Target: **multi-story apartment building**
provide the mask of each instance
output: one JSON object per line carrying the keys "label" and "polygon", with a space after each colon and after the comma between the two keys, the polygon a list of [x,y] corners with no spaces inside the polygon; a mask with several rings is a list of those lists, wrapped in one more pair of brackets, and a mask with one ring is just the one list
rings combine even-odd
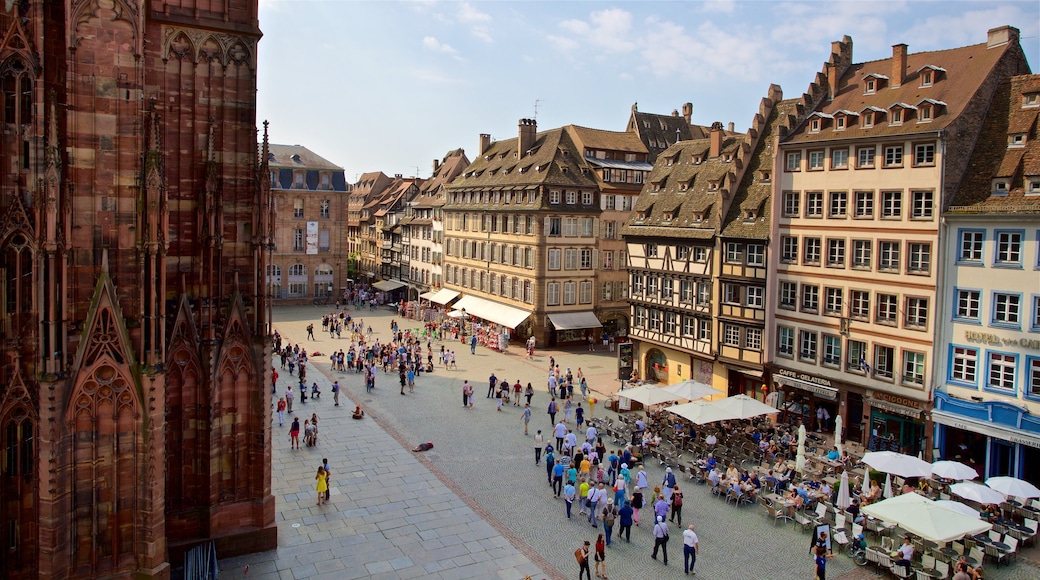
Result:
{"label": "multi-story apartment building", "polygon": [[[399,173],[380,198],[371,201],[366,207],[371,207],[371,227],[361,229],[372,237],[368,238],[363,234],[364,247],[374,249],[379,263],[379,278],[389,284],[381,284],[381,289],[390,290],[406,286],[402,279],[402,272],[407,272],[410,265],[409,257],[404,251],[404,241],[408,234],[399,223],[405,216],[408,201],[418,193],[422,180],[415,178],[405,178]],[[363,251],[363,259],[367,257]]]}
{"label": "multi-story apartment building", "polygon": [[[683,103],[681,117],[678,110],[674,110],[670,115],[665,115],[638,111],[638,104],[633,104],[626,130],[635,133],[648,149],[648,162],[655,163],[658,155],[671,146],[680,141],[709,138],[710,127],[693,124],[692,119],[693,107],[692,103]],[[724,136],[734,136],[733,125],[732,122]]]}
{"label": "multi-story apartment building", "polygon": [[943,459],[954,459],[976,467],[983,477],[1010,475],[1040,483],[1040,146],[1037,124],[1040,119],[1040,75],[1022,75],[1003,82],[994,97],[966,176],[941,226],[941,306],[935,368],[937,388],[931,417],[935,424],[935,447]]}
{"label": "multi-story apartment building", "polygon": [[[1007,77],[1029,71],[1014,27],[990,29],[987,42],[955,49],[909,54],[905,44],[894,45],[891,58],[853,64],[851,38],[834,44],[831,58],[807,92],[814,104],[805,121],[781,140],[773,203],[773,238],[778,246],[770,262],[776,273],[777,308],[770,310],[769,327],[775,331],[771,369],[785,416],[828,430],[837,414],[843,417],[848,439],[861,440],[872,449],[891,448],[910,452],[931,451],[931,431],[925,427],[935,380],[932,371],[936,324],[940,217],[960,182],[994,90]],[[830,419],[817,426],[815,418],[821,406]]]}
{"label": "multi-story apartment building", "polygon": [[446,186],[466,169],[470,162],[462,148],[448,152],[441,160],[434,159],[431,177],[423,181],[417,194],[407,203],[407,214],[400,223],[403,228],[403,252],[409,259],[406,281],[422,293],[439,291],[443,283],[444,236],[443,207],[446,200]]}
{"label": "multi-story apartment building", "polygon": [[370,172],[362,175],[348,196],[347,232],[348,260],[348,275],[355,276],[359,279],[371,282],[377,279],[377,275],[381,267],[381,255],[378,261],[375,243],[374,218],[371,203],[379,199],[391,184],[391,179],[382,172]]}
{"label": "multi-story apartment building", "polygon": [[661,152],[627,223],[622,230],[627,247],[632,327],[629,335],[633,342],[636,375],[648,380],[668,383],[691,378],[716,387],[722,393],[732,390],[742,392],[746,380],[756,381],[748,390],[762,398],[762,332],[765,320],[765,287],[772,161],[779,124],[787,122],[794,103],[783,100],[779,87],[772,86],[747,134],[734,135],[715,122],[705,138],[681,140]]}
{"label": "multi-story apartment building", "polygon": [[620,133],[569,126],[538,133],[535,120],[522,119],[517,138],[492,143],[489,135],[481,135],[478,155],[465,172],[448,185],[445,212],[445,286],[466,294],[456,306],[474,316],[550,344],[580,340],[593,333],[598,338],[604,320],[617,315],[609,308],[602,308],[595,287],[598,265],[602,177],[610,162],[627,163],[624,185],[617,175],[616,191],[634,189],[651,167],[646,161],[647,150],[634,133]]}
{"label": "multi-story apartment building", "polygon": [[331,296],[345,284],[347,252],[344,222],[347,216],[347,202],[351,186],[346,181],[343,169],[302,146],[270,144],[268,159],[271,187],[275,205],[275,242],[271,262],[267,267],[267,289],[274,299],[300,299]]}

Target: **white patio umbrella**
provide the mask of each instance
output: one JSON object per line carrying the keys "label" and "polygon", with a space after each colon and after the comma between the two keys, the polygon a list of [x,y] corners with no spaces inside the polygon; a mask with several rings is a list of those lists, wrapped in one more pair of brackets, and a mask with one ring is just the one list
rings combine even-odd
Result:
{"label": "white patio umbrella", "polygon": [[839,457],[843,454],[842,438],[843,420],[840,414],[837,414],[835,418],[835,424],[834,439],[837,450]]}
{"label": "white patio umbrella", "polygon": [[650,385],[644,385],[642,386],[618,392],[619,397],[625,397],[631,400],[637,401],[647,406],[661,404],[667,402],[673,401],[679,398],[673,393],[667,391],[663,388]]}
{"label": "white patio umbrella", "polygon": [[905,477],[929,477],[931,473],[931,464],[913,456],[889,451],[867,452],[862,459],[864,463],[879,471]]}
{"label": "white patio umbrella", "polygon": [[968,535],[974,535],[986,532],[992,528],[991,524],[937,505],[932,501],[915,493],[908,493],[861,508],[863,513],[887,522],[894,522],[907,531],[926,539],[942,543],[958,539]]}
{"label": "white patio umbrella", "polygon": [[663,388],[663,390],[670,392],[679,399],[686,399],[692,401],[720,393],[710,385],[689,379]]}
{"label": "white patio umbrella", "polygon": [[1024,498],[1036,498],[1040,497],[1040,490],[1034,485],[1024,480],[1015,477],[999,476],[997,477],[992,477],[986,480],[986,485],[996,490],[1005,495]]}
{"label": "white patio umbrella", "polygon": [[707,401],[697,400],[688,403],[667,407],[666,411],[684,418],[698,425],[716,422],[730,418],[719,409]]}
{"label": "white patio umbrella", "polygon": [[936,500],[935,504],[941,507],[952,510],[977,519],[981,519],[980,513],[976,510],[960,502],[949,500]]}
{"label": "white patio umbrella", "polygon": [[954,495],[969,500],[984,504],[998,504],[1007,500],[1002,493],[990,487],[974,482],[960,482],[950,486],[950,492]]}
{"label": "white patio umbrella", "polygon": [[777,409],[765,404],[745,395],[741,394],[725,398],[711,403],[712,406],[716,406],[727,414],[729,419],[746,419],[766,414],[773,414],[777,413]]}
{"label": "white patio umbrella", "polygon": [[965,480],[971,480],[980,477],[976,469],[957,461],[944,460],[942,461],[937,461],[932,464],[932,475],[943,479],[960,481]]}
{"label": "white patio umbrella", "polygon": [[805,447],[806,435],[806,430],[804,425],[799,425],[798,436],[795,471],[798,473],[804,473],[806,465]]}
{"label": "white patio umbrella", "polygon": [[842,471],[839,485],[839,489],[836,501],[837,506],[842,509],[847,509],[851,504],[851,499],[849,489],[849,480],[847,471]]}
{"label": "white patio umbrella", "polygon": [[887,472],[883,490],[883,497],[887,499],[888,498],[892,498],[893,494],[891,484],[891,474]]}

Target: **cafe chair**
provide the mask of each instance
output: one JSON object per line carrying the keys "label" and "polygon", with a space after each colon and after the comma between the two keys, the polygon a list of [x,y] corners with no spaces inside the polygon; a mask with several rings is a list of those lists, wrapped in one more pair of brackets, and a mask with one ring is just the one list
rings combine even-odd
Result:
{"label": "cafe chair", "polygon": [[973,546],[969,551],[967,556],[969,560],[973,560],[976,564],[974,565],[981,565],[984,560],[984,555],[983,550],[977,546]]}
{"label": "cafe chair", "polygon": [[939,577],[944,579],[950,577],[950,563],[943,561],[937,561],[935,566],[935,570],[939,573]]}
{"label": "cafe chair", "polygon": [[911,578],[911,570],[907,567],[901,565],[897,565],[893,563],[890,568],[891,573],[898,578]]}
{"label": "cafe chair", "polygon": [[801,512],[795,511],[794,514],[794,521],[800,525],[801,525],[803,531],[809,531],[813,526],[813,522],[808,516]]}

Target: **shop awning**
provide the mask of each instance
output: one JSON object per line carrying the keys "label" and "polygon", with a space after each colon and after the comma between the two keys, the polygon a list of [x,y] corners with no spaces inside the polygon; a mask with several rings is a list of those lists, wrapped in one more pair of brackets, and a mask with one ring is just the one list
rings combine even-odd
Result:
{"label": "shop awning", "polygon": [[931,416],[934,423],[940,424],[1001,439],[1009,442],[1022,444],[1031,447],[1040,448],[1040,436],[1002,426],[996,423],[985,422],[957,414],[933,409]]}
{"label": "shop awning", "polygon": [[774,373],[773,378],[774,382],[778,384],[810,392],[829,400],[837,400],[838,396],[837,389],[790,377],[780,376]]}
{"label": "shop awning", "polygon": [[402,282],[395,280],[383,280],[373,284],[373,287],[379,290],[384,291],[391,291],[406,286],[406,284]]}
{"label": "shop awning", "polygon": [[446,305],[446,304],[460,295],[460,293],[456,291],[447,289],[441,289],[429,298],[430,301],[439,304]]}
{"label": "shop awning", "polygon": [[601,328],[602,324],[593,312],[588,311],[582,312],[558,313],[548,313],[549,319],[557,330],[569,330],[580,329]]}
{"label": "shop awning", "polygon": [[452,307],[459,311],[465,310],[467,316],[475,316],[484,320],[514,329],[530,316],[531,312],[474,296],[464,296]]}
{"label": "shop awning", "polygon": [[421,294],[420,294],[419,298],[425,300],[429,300],[438,293],[434,292],[426,292]]}

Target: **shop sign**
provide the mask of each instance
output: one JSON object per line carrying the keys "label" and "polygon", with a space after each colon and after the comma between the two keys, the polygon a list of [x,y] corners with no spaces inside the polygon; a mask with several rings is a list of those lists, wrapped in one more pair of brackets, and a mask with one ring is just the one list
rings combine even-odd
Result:
{"label": "shop sign", "polygon": [[912,418],[919,419],[921,413],[918,409],[905,406],[901,404],[890,402],[884,399],[872,398],[869,401],[873,409],[882,410]]}
{"label": "shop sign", "polygon": [[830,388],[834,388],[829,380],[802,373],[800,373],[786,369],[778,368],[774,374],[792,378],[808,383],[816,384]]}
{"label": "shop sign", "polygon": [[830,381],[805,374],[792,371],[785,369],[778,369],[773,373],[774,381],[778,384],[810,392],[827,399],[832,400],[837,400],[837,390],[830,386]]}
{"label": "shop sign", "polygon": [[920,402],[907,397],[903,397],[883,392],[874,392],[874,398],[915,409],[920,409]]}
{"label": "shop sign", "polygon": [[977,331],[964,331],[964,340],[971,343],[984,344],[992,346],[1016,347],[1035,350],[1040,350],[1040,339],[1022,338],[1004,338],[995,334]]}
{"label": "shop sign", "polygon": [[943,412],[940,416],[937,412],[933,415],[933,419],[937,423],[950,427],[974,433],[977,433],[1011,442],[1035,448],[1040,448],[1040,438],[1017,435],[1013,432],[997,425],[982,424],[978,424],[972,421],[966,421],[955,418],[951,413]]}

